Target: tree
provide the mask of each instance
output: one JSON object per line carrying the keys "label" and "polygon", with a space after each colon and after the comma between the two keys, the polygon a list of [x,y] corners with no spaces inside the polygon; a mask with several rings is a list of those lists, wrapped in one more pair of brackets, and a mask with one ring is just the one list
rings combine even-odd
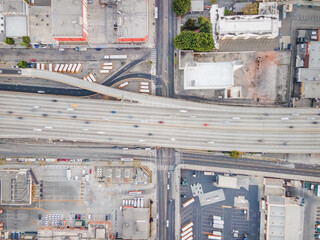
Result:
{"label": "tree", "polygon": [[216,0],[211,0],[211,4],[216,4]]}
{"label": "tree", "polygon": [[183,31],[175,38],[174,43],[176,48],[184,50],[193,50],[198,52],[203,51],[212,51],[214,48],[214,41],[211,33],[197,33],[189,31]]}
{"label": "tree", "polygon": [[9,37],[6,37],[5,41],[3,42],[9,45],[13,45],[14,43],[14,39]]}
{"label": "tree", "polygon": [[250,3],[247,3],[245,7],[242,10],[245,15],[254,15],[258,14],[258,8],[259,6],[257,2],[253,3],[254,4]]}
{"label": "tree", "polygon": [[177,16],[181,16],[188,12],[191,7],[191,0],[174,0],[173,5],[174,12],[175,12]]}
{"label": "tree", "polygon": [[233,159],[238,159],[241,155],[242,154],[238,151],[234,150],[235,151],[229,152],[230,157],[235,158]]}
{"label": "tree", "polygon": [[196,20],[194,19],[188,19],[185,24],[183,29],[187,30],[191,30],[191,31],[196,29]]}
{"label": "tree", "polygon": [[27,68],[28,62],[24,61],[20,61],[18,64],[19,67],[22,68]]}
{"label": "tree", "polygon": [[228,10],[230,9],[225,8],[224,15],[227,16],[231,15],[232,13],[232,11]]}
{"label": "tree", "polygon": [[200,26],[200,32],[207,33],[213,34],[212,33],[212,24],[209,18],[203,17],[202,16],[198,18],[198,22]]}
{"label": "tree", "polygon": [[30,42],[30,37],[28,36],[23,36],[22,39],[23,42],[20,43],[21,47],[22,46],[28,47],[29,46],[31,41]]}

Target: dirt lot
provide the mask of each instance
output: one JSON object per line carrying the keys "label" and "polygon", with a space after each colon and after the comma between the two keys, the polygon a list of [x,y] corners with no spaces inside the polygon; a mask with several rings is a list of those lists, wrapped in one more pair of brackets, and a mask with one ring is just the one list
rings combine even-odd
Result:
{"label": "dirt lot", "polygon": [[[195,55],[194,61],[199,62],[231,62],[235,61],[242,66],[234,71],[234,87],[241,87],[242,97],[240,98],[257,102],[269,104],[286,102],[288,91],[290,56],[290,52],[285,51],[279,52],[271,51],[273,52],[255,52],[241,52],[219,53],[214,53]],[[261,60],[258,67],[258,58],[262,59]],[[202,96],[203,95],[200,90],[198,95]]]}

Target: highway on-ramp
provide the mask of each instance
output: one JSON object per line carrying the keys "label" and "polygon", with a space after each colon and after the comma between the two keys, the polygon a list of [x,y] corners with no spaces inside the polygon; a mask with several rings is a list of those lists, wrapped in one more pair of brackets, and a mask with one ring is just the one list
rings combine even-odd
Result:
{"label": "highway on-ramp", "polygon": [[[167,107],[160,104],[151,106],[146,104],[117,101],[106,101],[44,95],[14,94],[7,92],[0,92],[0,138],[28,138],[57,139],[93,142],[107,142],[117,144],[157,146],[173,148],[202,149],[208,150],[227,151],[237,150],[242,152],[289,153],[320,153],[320,119],[319,110],[311,109],[249,108],[209,105],[212,109],[194,109],[189,107],[187,101],[182,109],[175,106]],[[174,101],[174,99],[162,99]]]}

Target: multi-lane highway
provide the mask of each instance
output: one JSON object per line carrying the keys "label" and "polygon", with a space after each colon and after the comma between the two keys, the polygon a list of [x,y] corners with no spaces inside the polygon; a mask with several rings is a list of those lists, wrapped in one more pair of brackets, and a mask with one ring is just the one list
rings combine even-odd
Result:
{"label": "multi-lane highway", "polygon": [[187,101],[184,108],[143,105],[145,104],[113,101],[90,100],[43,95],[15,94],[2,92],[0,96],[0,116],[1,138],[35,138],[72,140],[94,142],[110,142],[116,144],[158,146],[174,148],[204,149],[209,150],[228,151],[237,150],[245,152],[320,153],[320,119],[319,110],[309,109],[294,109],[242,108],[212,105],[210,109],[193,109],[188,107]]}

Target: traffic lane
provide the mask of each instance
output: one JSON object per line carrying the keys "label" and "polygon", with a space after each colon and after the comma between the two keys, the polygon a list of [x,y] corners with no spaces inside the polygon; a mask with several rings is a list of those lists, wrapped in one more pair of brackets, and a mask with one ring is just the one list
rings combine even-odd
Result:
{"label": "traffic lane", "polygon": [[270,166],[269,167],[263,166],[257,166],[253,164],[236,164],[223,162],[209,161],[202,161],[191,159],[183,159],[184,164],[196,165],[207,166],[211,166],[218,167],[235,169],[248,170],[252,170],[260,172],[269,172],[286,174],[293,175],[300,175],[305,176],[320,177],[320,171],[316,170],[308,169],[300,169],[287,167],[287,168],[280,165]]}
{"label": "traffic lane", "polygon": [[65,51],[58,51],[58,49],[50,48],[44,49],[1,49],[0,54],[0,58],[4,61],[11,61],[15,62],[16,58],[23,60],[29,61],[31,59],[35,59],[39,62],[41,61],[45,62],[54,61],[52,62],[62,61],[66,62],[67,61],[74,61],[75,58],[79,61],[98,60],[104,60],[104,55],[115,55],[124,54],[135,57],[146,54],[150,52],[150,48],[142,48],[138,51],[134,49],[129,49],[131,48],[126,49],[125,53],[119,51],[113,48],[104,48],[99,51],[93,48],[88,48],[87,51],[76,51],[73,49],[65,49]]}

